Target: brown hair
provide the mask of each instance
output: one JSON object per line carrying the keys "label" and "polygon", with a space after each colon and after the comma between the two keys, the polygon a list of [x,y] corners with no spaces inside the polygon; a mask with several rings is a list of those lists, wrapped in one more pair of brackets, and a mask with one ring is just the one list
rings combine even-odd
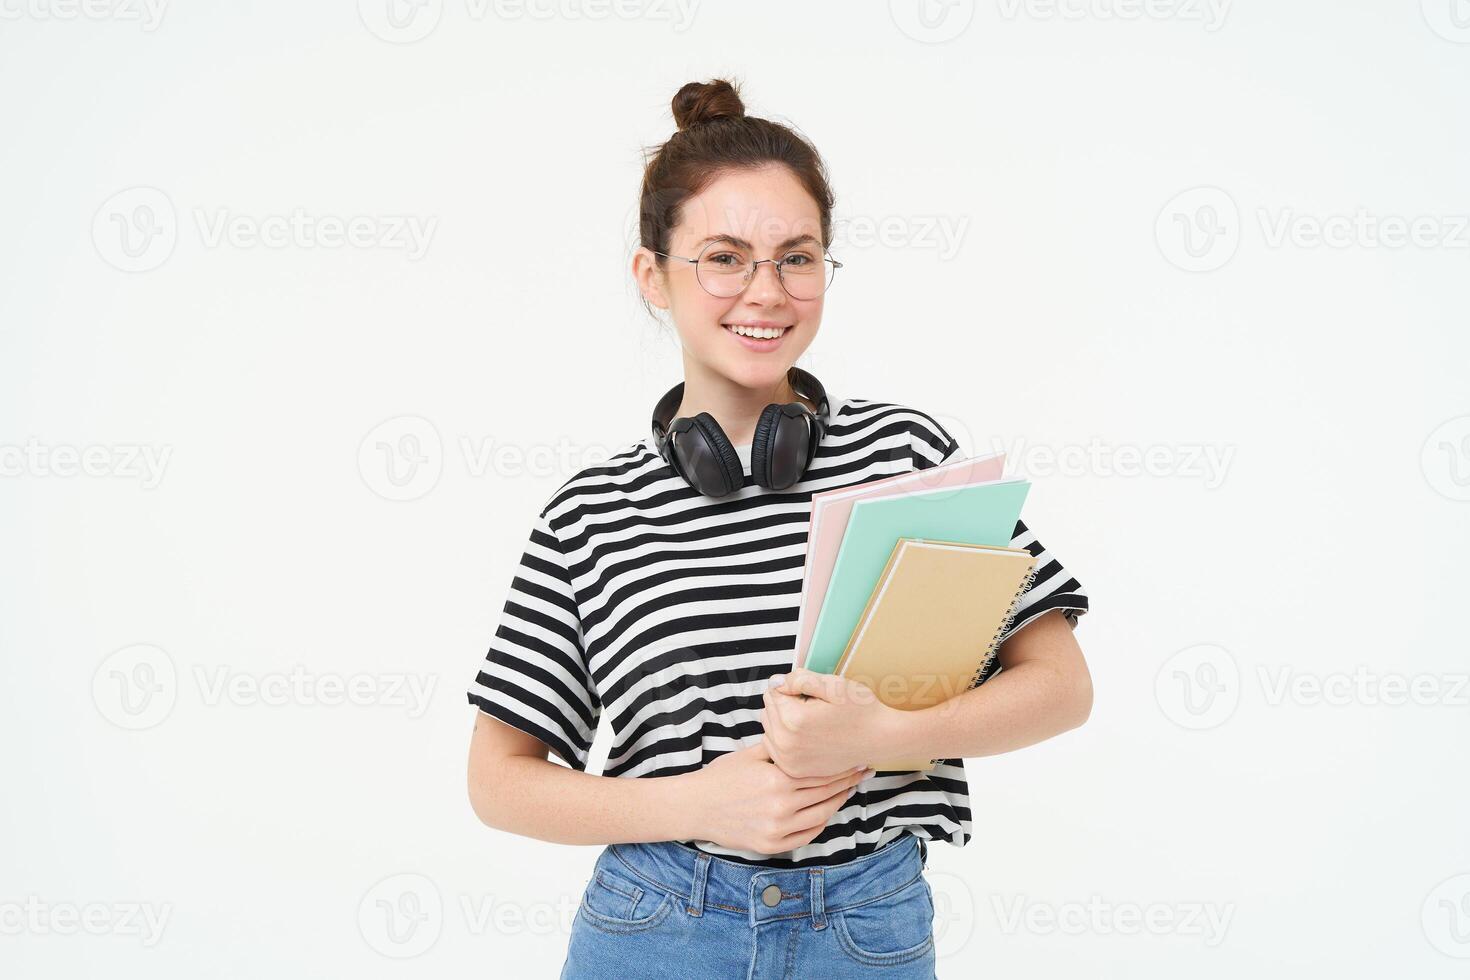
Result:
{"label": "brown hair", "polygon": [[[736,84],[722,78],[684,84],[672,99],[672,113],[679,130],[646,156],[640,199],[639,244],[656,252],[668,252],[671,230],[677,225],[683,204],[722,173],[776,164],[786,166],[816,202],[820,214],[822,246],[831,247],[831,212],[834,201],[825,166],[813,145],[789,126],[747,115]],[[654,261],[665,270],[668,259],[657,254]],[[653,312],[645,298],[644,307]]]}

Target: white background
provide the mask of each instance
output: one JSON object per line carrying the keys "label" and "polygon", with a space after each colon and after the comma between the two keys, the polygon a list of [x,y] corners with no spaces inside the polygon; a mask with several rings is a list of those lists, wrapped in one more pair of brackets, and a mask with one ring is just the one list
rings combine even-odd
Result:
{"label": "white background", "polygon": [[[467,685],[487,645],[534,513],[565,477],[644,434],[651,405],[681,375],[676,340],[638,305],[630,276],[641,153],[673,132],[668,101],[684,81],[736,76],[750,112],[798,125],[826,157],[837,195],[839,274],[806,366],[838,393],[924,407],[975,453],[1001,447],[1033,485],[1025,516],[1093,598],[1077,632],[1096,679],[1096,708],[1085,727],[1028,750],[969,762],[977,839],[930,849],[942,977],[1464,976],[1470,948],[1470,792],[1461,755],[1470,727],[1463,559],[1470,544],[1470,342],[1467,338],[1470,4],[1454,2],[1121,0],[579,5],[433,0],[390,21],[386,2],[143,5],[0,0],[0,535],[0,972],[15,977],[555,976],[595,849],[548,845],[483,828],[466,803]],[[249,236],[296,214],[310,230],[270,245]],[[338,244],[331,227],[357,218],[360,241]]]}

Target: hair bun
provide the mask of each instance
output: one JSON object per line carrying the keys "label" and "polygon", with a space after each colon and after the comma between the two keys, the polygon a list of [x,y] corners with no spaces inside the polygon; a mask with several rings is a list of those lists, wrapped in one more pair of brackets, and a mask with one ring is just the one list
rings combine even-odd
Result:
{"label": "hair bun", "polygon": [[707,82],[690,82],[682,86],[672,100],[673,117],[680,131],[721,118],[742,118],[745,114],[745,109],[735,85],[724,79],[714,79]]}

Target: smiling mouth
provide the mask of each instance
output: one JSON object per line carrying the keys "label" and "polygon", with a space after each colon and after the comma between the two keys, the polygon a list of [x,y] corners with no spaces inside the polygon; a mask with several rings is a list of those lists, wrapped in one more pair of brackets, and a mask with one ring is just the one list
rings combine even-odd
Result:
{"label": "smiling mouth", "polygon": [[749,327],[741,325],[721,324],[726,330],[739,336],[754,340],[769,340],[781,337],[790,330],[791,326],[769,328]]}

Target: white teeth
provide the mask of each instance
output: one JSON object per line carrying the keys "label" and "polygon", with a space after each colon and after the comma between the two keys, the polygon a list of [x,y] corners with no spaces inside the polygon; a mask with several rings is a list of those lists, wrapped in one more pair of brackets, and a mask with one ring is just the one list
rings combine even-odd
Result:
{"label": "white teeth", "polygon": [[759,328],[740,325],[727,325],[727,328],[738,334],[757,339],[772,339],[780,336],[787,328],[778,327],[774,328]]}

